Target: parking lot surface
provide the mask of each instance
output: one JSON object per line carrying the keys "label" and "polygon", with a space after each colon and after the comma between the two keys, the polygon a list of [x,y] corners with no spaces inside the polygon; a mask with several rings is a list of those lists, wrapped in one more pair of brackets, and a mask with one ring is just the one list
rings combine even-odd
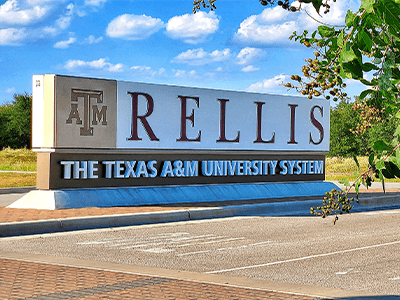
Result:
{"label": "parking lot surface", "polygon": [[[0,251],[38,254],[61,258],[71,258],[104,263],[115,263],[129,266],[133,269],[140,267],[181,272],[190,272],[205,275],[221,275],[227,277],[291,284],[301,286],[312,286],[317,289],[340,289],[374,295],[400,295],[400,247],[399,230],[400,210],[359,213],[341,216],[338,223],[333,227],[332,218],[323,219],[315,217],[242,217],[152,225],[147,225],[20,237],[3,238],[0,247]],[[324,294],[307,293],[311,296],[320,296]]]}

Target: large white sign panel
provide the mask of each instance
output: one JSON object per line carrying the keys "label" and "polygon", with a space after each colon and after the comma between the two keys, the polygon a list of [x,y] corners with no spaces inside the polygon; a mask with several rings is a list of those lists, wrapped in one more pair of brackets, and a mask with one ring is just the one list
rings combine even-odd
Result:
{"label": "large white sign panel", "polygon": [[298,97],[205,89],[151,84],[117,81],[117,148],[164,149],[191,149],[262,150],[309,151],[329,151],[329,101],[320,99],[309,99]]}

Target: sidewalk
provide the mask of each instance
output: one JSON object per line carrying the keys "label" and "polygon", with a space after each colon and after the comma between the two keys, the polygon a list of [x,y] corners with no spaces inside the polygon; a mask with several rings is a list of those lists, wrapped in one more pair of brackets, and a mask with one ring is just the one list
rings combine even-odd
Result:
{"label": "sidewalk", "polygon": [[113,299],[117,300],[130,299],[243,299],[297,299],[301,300],[314,299],[319,299],[319,297],[308,296],[250,288],[237,287],[226,284],[226,285],[186,280],[181,280],[172,278],[141,275],[127,272],[108,271],[99,269],[82,268],[9,259],[0,259],[0,299],[23,299],[27,300],[62,299]]}

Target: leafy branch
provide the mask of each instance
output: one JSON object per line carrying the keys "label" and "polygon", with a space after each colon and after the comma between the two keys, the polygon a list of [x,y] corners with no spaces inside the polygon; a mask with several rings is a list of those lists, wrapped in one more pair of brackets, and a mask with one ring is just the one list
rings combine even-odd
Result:
{"label": "leafy branch", "polygon": [[[333,222],[334,226],[338,218],[338,214],[349,213],[353,206],[354,197],[349,198],[348,195],[350,191],[354,188],[356,195],[356,202],[359,203],[359,189],[362,183],[368,190],[374,180],[374,177],[380,179],[382,183],[384,194],[385,192],[384,178],[400,178],[400,168],[395,164],[394,160],[398,160],[399,154],[400,143],[397,143],[392,149],[382,141],[376,141],[373,148],[378,151],[382,151],[385,155],[379,154],[375,157],[374,153],[369,156],[369,165],[368,170],[358,175],[356,172],[356,178],[351,185],[347,179],[341,181],[346,187],[344,191],[339,191],[334,189],[326,194],[323,200],[323,205],[316,208],[312,207],[311,206],[310,213],[324,218],[330,215],[335,215]],[[361,168],[356,157],[354,157],[358,170]]]}
{"label": "leafy branch", "polygon": [[[345,21],[346,25],[340,29],[330,26],[322,25],[310,35],[306,30],[300,35],[295,32],[290,38],[298,41],[305,46],[313,48],[315,57],[307,59],[302,69],[303,76],[291,75],[292,82],[283,84],[289,89],[294,89],[311,99],[315,97],[324,96],[328,101],[332,96],[334,101],[342,100],[347,98],[345,79],[353,79],[363,83],[367,87],[360,95],[352,108],[360,114],[361,121],[354,133],[359,134],[385,119],[400,118],[400,72],[399,68],[400,60],[400,7],[397,1],[391,0],[363,0],[360,9],[355,13],[348,10]],[[373,180],[378,179],[382,182],[382,187],[385,192],[385,178],[400,178],[400,159],[399,146],[400,125],[398,126],[393,137],[392,147],[379,140],[374,143],[373,148],[374,152],[369,157],[369,169],[361,174],[356,173],[355,181],[351,185],[347,180],[343,183],[348,187],[343,191],[333,190],[327,194],[323,201],[323,205],[316,208],[311,208],[311,213],[324,217],[335,214],[334,225],[338,219],[338,214],[348,213],[352,209],[354,198],[348,198],[349,191],[354,187],[357,202],[361,183],[368,188]],[[358,160],[354,159],[359,169]]]}
{"label": "leafy branch", "polygon": [[[303,3],[307,4],[311,3],[315,9],[318,14],[322,6],[325,10],[324,11],[325,14],[330,11],[330,7],[329,0],[301,0],[297,1],[289,0],[258,0],[262,6],[270,6],[279,5],[282,9],[294,12],[301,10]],[[211,11],[216,9],[215,4],[216,0],[194,0],[193,5],[193,13],[195,13],[202,9],[210,9]],[[334,3],[337,0],[333,0]]]}
{"label": "leafy branch", "polygon": [[[400,0],[362,0],[359,10],[355,13],[349,10],[346,15],[344,26],[338,26],[322,25],[310,35],[306,30],[300,35],[294,32],[290,38],[298,41],[305,46],[315,49],[314,57],[308,59],[302,69],[302,76],[296,75],[291,76],[292,81],[284,84],[288,89],[294,89],[303,95],[309,98],[324,96],[329,101],[332,96],[334,101],[347,99],[345,79],[353,79],[363,84],[367,87],[359,96],[352,108],[360,114],[361,121],[354,133],[359,134],[383,120],[396,118],[400,120]],[[374,152],[369,157],[370,166],[366,172],[356,176],[355,182],[344,191],[332,190],[325,198],[322,206],[311,212],[324,217],[331,214],[336,214],[334,224],[337,220],[337,214],[350,212],[354,199],[347,197],[350,188],[354,188],[358,198],[359,188],[362,183],[368,188],[375,177],[381,181],[384,189],[384,178],[400,178],[400,155],[399,146],[400,126],[398,126],[393,137],[393,147],[379,140],[375,141],[373,148]],[[295,12],[300,10],[303,4],[311,3],[318,14],[321,8],[325,9],[324,13],[329,12],[330,6],[327,0],[301,0],[297,2],[289,0],[259,0],[262,6],[277,4],[286,10]],[[203,8],[216,9],[215,0],[195,0],[193,10],[195,12]],[[357,159],[355,161],[359,168]]]}

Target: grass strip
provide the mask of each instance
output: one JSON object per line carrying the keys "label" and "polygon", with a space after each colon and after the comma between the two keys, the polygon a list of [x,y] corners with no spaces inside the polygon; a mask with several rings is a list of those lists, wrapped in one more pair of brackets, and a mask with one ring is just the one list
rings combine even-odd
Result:
{"label": "grass strip", "polygon": [[0,188],[13,187],[35,186],[36,186],[36,174],[27,173],[23,174],[17,173],[0,173]]}
{"label": "grass strip", "polygon": [[36,167],[37,157],[36,153],[31,150],[27,149],[16,149],[6,148],[0,151],[0,170],[13,171],[36,171]]}

